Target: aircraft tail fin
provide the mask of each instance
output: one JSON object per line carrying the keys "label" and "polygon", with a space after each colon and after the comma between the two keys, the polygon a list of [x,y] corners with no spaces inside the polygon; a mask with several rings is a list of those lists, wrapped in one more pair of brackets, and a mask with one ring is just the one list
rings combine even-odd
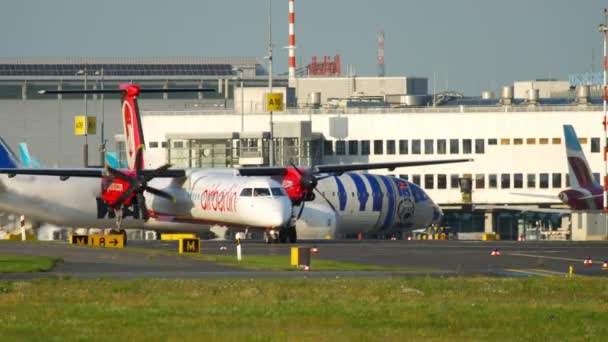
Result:
{"label": "aircraft tail fin", "polygon": [[21,159],[23,166],[30,168],[39,168],[42,166],[38,160],[30,155],[27,143],[20,143],[18,147],[19,147],[19,151]]}
{"label": "aircraft tail fin", "polygon": [[0,136],[0,168],[19,168],[19,163],[17,158],[14,152],[10,148],[6,142]]}
{"label": "aircraft tail fin", "polygon": [[568,166],[570,183],[571,187],[579,187],[588,188],[598,183],[594,179],[590,168],[575,131],[572,125],[563,125]]}

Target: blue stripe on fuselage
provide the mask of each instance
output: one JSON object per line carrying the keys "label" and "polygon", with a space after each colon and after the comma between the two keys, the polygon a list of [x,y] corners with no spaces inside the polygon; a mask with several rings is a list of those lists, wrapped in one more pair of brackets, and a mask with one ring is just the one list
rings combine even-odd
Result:
{"label": "blue stripe on fuselage", "polygon": [[389,229],[392,222],[395,209],[395,200],[392,185],[390,181],[388,176],[380,176],[387,190],[388,198],[388,207],[387,214],[382,227],[381,226],[381,230]]}
{"label": "blue stripe on fuselage", "polygon": [[357,191],[357,195],[359,202],[359,211],[364,211],[369,195],[367,192],[366,187],[362,179],[359,174],[353,173],[347,173],[351,178],[355,184]]}
{"label": "blue stripe on fuselage", "polygon": [[339,209],[340,211],[344,211],[346,207],[347,203],[347,194],[345,190],[345,188],[342,182],[338,176],[334,176],[334,178],[337,184],[338,193],[339,205]]}
{"label": "blue stripe on fuselage", "polygon": [[410,193],[408,189],[410,184],[406,181],[395,177],[391,177],[393,181],[397,186],[398,192],[400,197],[403,197],[410,198]]}
{"label": "blue stripe on fuselage", "polygon": [[375,211],[380,211],[382,206],[382,191],[380,185],[374,175],[368,174],[364,174],[363,176],[369,181],[372,191],[373,206],[372,210]]}

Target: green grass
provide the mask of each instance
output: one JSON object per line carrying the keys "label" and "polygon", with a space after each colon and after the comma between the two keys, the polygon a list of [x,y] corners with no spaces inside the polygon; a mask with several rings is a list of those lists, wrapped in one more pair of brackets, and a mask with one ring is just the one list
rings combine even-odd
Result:
{"label": "green grass", "polygon": [[489,341],[500,340],[559,341],[563,340],[602,341],[608,334],[608,283],[602,278],[489,279],[485,278],[424,278],[339,279],[191,280],[78,281],[74,280],[45,280],[22,282],[0,282],[0,336],[7,341],[21,340],[62,341],[66,339],[87,341],[112,340],[257,341],[279,340],[338,341],[376,340],[385,341],[422,340],[445,341]]}
{"label": "green grass", "polygon": [[18,256],[0,255],[0,273],[34,272],[46,271],[50,269],[61,259],[44,257],[24,256]]}

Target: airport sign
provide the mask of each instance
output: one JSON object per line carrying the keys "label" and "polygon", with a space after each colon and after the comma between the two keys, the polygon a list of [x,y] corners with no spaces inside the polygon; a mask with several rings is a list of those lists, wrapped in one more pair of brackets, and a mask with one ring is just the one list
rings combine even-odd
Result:
{"label": "airport sign", "polygon": [[179,240],[179,253],[181,254],[188,253],[199,254],[200,252],[200,239],[196,238],[183,238]]}
{"label": "airport sign", "polygon": [[267,93],[267,102],[266,100],[267,107],[267,111],[272,112],[277,112],[282,111],[284,110],[283,103],[283,94],[281,93]]}
{"label": "airport sign", "polygon": [[[74,135],[92,135],[96,134],[96,117],[92,116],[75,116],[74,127]],[[85,127],[85,119],[87,123]]]}

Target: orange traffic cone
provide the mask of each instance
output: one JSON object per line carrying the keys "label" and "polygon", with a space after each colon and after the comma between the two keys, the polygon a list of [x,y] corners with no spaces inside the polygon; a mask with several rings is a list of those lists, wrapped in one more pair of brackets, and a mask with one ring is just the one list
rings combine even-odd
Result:
{"label": "orange traffic cone", "polygon": [[603,263],[601,268],[603,269],[601,270],[608,270],[608,261],[604,261],[604,263]]}
{"label": "orange traffic cone", "polygon": [[518,241],[522,242],[525,241],[525,237],[526,236],[522,235],[518,238]]}
{"label": "orange traffic cone", "polygon": [[491,253],[491,256],[499,256],[500,254],[499,250],[497,249],[499,248],[495,248]]}
{"label": "orange traffic cone", "polygon": [[310,250],[310,252],[314,254],[318,253],[318,248],[316,247],[312,247]]}
{"label": "orange traffic cone", "polygon": [[585,267],[586,266],[588,266],[592,265],[592,261],[591,257],[587,257],[584,262]]}
{"label": "orange traffic cone", "polygon": [[408,240],[407,238],[408,241],[412,241],[412,236],[408,236]]}

